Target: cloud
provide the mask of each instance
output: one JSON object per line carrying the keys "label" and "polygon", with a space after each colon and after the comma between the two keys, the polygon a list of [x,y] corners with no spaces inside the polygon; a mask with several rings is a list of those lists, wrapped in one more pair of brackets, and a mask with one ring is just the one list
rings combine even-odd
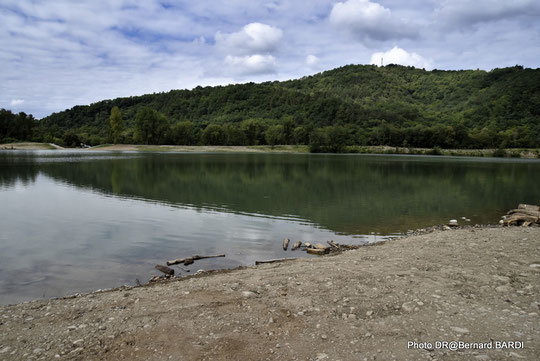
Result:
{"label": "cloud", "polygon": [[348,0],[344,2],[339,2],[334,5],[331,11],[329,20],[331,24],[337,28],[345,30],[357,37],[361,39],[370,39],[380,41],[403,38],[413,38],[417,36],[416,31],[408,24],[402,20],[393,16],[391,10],[377,3],[366,0]]}
{"label": "cloud", "polygon": [[308,66],[313,67],[319,64],[319,59],[317,56],[313,55],[308,55],[305,61]]}
{"label": "cloud", "polygon": [[22,99],[15,99],[11,100],[10,104],[12,107],[16,107],[23,104],[25,101]]}
{"label": "cloud", "polygon": [[234,72],[240,75],[250,75],[272,73],[276,71],[276,59],[272,55],[268,55],[254,54],[255,55],[243,56],[234,56],[228,55],[225,59],[226,64],[232,68]]}
{"label": "cloud", "polygon": [[222,34],[221,32],[217,32],[215,36],[216,44],[219,48],[224,49],[226,52],[234,54],[241,55],[260,53],[269,53],[275,50],[279,45],[283,35],[282,29],[261,23],[251,23],[244,26],[240,31],[229,34]]}
{"label": "cloud", "polygon": [[384,52],[378,52],[374,53],[371,57],[370,63],[376,65],[380,65],[382,58],[385,65],[390,64],[397,64],[407,66],[413,66],[417,68],[421,68],[430,69],[433,67],[433,62],[431,59],[427,59],[421,56],[414,52],[410,53],[396,46],[394,46],[391,50]]}
{"label": "cloud", "polygon": [[526,17],[534,17],[540,15],[540,3],[536,0],[477,0],[473,3],[467,0],[442,0],[436,11],[436,15],[439,21],[443,23],[447,26],[454,26],[465,27],[475,25],[484,22],[488,22],[514,18],[519,16]]}

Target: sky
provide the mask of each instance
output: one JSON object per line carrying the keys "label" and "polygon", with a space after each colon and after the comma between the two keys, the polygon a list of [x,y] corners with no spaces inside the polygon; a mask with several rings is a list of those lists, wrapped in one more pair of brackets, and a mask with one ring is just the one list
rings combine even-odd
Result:
{"label": "sky", "polygon": [[540,61],[540,0],[352,0],[332,1],[320,0],[300,1],[260,0],[198,1],[154,0],[0,0],[0,108],[32,114],[38,118],[79,105],[84,105],[106,99],[195,87],[298,78],[349,64],[403,64],[427,69],[488,69],[519,65],[538,69]]}

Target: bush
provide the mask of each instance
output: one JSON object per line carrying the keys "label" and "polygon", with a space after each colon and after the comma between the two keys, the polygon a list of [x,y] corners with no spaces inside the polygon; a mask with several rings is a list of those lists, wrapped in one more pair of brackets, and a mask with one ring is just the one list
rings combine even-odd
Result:
{"label": "bush", "polygon": [[443,155],[441,148],[437,146],[434,146],[431,150],[426,153],[429,155]]}
{"label": "bush", "polygon": [[506,157],[507,155],[507,154],[506,150],[502,149],[503,148],[499,148],[492,152],[492,157]]}

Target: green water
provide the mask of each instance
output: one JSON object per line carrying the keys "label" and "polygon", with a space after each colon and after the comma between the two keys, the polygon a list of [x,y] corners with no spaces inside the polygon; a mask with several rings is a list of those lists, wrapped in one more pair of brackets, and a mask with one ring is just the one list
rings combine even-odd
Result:
{"label": "green water", "polygon": [[153,266],[168,259],[206,253],[227,253],[226,258],[201,261],[191,266],[192,272],[198,269],[233,267],[252,263],[257,260],[279,257],[305,256],[299,252],[284,252],[280,247],[283,237],[306,241],[335,240],[339,242],[360,243],[455,219],[463,224],[497,223],[501,215],[519,203],[540,203],[540,161],[523,160],[410,156],[259,154],[201,154],[64,151],[0,151],[0,158],[0,293],[0,304],[44,297],[50,297],[147,280],[154,273]]}

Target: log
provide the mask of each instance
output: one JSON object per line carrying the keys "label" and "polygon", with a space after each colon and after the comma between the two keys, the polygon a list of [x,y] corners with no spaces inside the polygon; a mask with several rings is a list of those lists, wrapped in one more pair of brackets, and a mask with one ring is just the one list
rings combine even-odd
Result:
{"label": "log", "polygon": [[510,215],[517,214],[522,214],[529,215],[531,216],[540,218],[540,211],[536,211],[529,208],[524,208],[522,209],[515,209],[511,210],[506,214]]}
{"label": "log", "polygon": [[326,242],[332,247],[332,248],[336,250],[340,250],[340,245],[336,244],[333,240],[330,240]]}
{"label": "log", "polygon": [[288,248],[288,247],[290,240],[287,238],[286,237],[283,241],[283,249],[285,252]]}
{"label": "log", "polygon": [[326,251],[325,249],[309,248],[305,251],[310,254],[323,255],[327,252]]}
{"label": "log", "polygon": [[514,213],[516,214],[513,214],[503,222],[507,225],[517,224],[525,222],[538,223],[539,219],[540,218],[524,214]]}
{"label": "log", "polygon": [[296,241],[298,242],[295,242],[291,249],[293,251],[300,247],[302,244],[302,242],[300,241]]}
{"label": "log", "polygon": [[170,268],[166,266],[160,265],[159,264],[155,266],[156,269],[168,275],[169,275],[173,276],[175,272],[174,269]]}
{"label": "log", "polygon": [[166,262],[168,266],[172,265],[184,263],[182,264],[187,265],[194,263],[195,260],[210,258],[225,257],[225,254],[219,254],[217,255],[213,255],[203,256],[197,255],[190,257],[177,259],[169,261]]}
{"label": "log", "polygon": [[273,263],[298,259],[296,258],[278,258],[280,259],[276,259],[261,261],[256,261],[255,263],[256,265],[263,264]]}
{"label": "log", "polygon": [[314,246],[315,249],[321,249],[325,250],[325,251],[329,249],[329,247],[325,245],[320,243],[316,243]]}
{"label": "log", "polygon": [[536,205],[519,204],[518,207],[518,209],[522,209],[534,211],[540,211],[540,206]]}

